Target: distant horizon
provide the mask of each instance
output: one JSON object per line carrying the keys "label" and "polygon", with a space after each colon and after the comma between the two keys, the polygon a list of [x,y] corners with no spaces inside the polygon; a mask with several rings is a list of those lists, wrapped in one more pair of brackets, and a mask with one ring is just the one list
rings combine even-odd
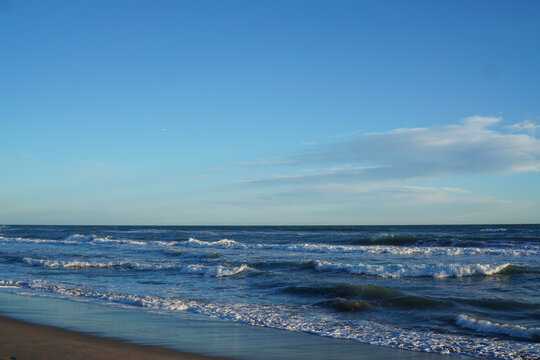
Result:
{"label": "distant horizon", "polygon": [[72,226],[104,227],[108,226],[127,227],[360,227],[364,226],[368,227],[401,226],[477,226],[491,226],[495,225],[504,226],[517,226],[522,225],[527,226],[536,225],[540,225],[540,223],[466,223],[460,224],[452,223],[440,223],[436,224],[326,224],[322,225],[306,224],[270,224],[266,225],[262,224],[249,225],[245,224],[241,225],[237,224],[225,224],[221,225],[217,224],[209,225],[198,225],[194,224],[188,225],[165,225],[147,224],[143,225],[125,224],[49,224],[0,224],[0,226],[63,226],[67,227]]}

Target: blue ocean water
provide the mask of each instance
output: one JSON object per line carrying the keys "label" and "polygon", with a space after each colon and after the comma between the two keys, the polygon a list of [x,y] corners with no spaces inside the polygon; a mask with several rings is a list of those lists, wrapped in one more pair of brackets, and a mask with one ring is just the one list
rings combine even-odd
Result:
{"label": "blue ocean water", "polygon": [[2,291],[29,296],[45,296],[87,301],[104,306],[123,306],[143,312],[156,311],[181,319],[186,314],[196,314],[213,319],[358,341],[364,343],[415,351],[507,359],[540,359],[540,225],[453,226],[207,227],[77,226],[23,226],[7,225],[0,227],[0,284]]}

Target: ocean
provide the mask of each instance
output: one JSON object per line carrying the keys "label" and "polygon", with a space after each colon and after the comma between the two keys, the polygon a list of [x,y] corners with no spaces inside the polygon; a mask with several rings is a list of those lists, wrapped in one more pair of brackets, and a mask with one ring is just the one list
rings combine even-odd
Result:
{"label": "ocean", "polygon": [[141,315],[163,317],[170,323],[196,320],[224,324],[241,324],[252,329],[269,328],[282,333],[307,333],[314,339],[346,339],[348,346],[361,343],[422,353],[436,353],[494,359],[540,359],[540,225],[369,226],[31,226],[0,225],[0,292],[10,296],[57,299],[74,303],[82,302],[105,310],[121,308]]}

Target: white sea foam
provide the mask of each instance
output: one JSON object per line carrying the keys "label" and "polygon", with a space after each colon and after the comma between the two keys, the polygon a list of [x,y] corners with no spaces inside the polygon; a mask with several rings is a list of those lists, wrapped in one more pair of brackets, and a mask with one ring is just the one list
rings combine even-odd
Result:
{"label": "white sea foam", "polygon": [[72,234],[66,239],[73,242],[87,242],[94,245],[103,243],[120,244],[132,245],[141,246],[146,246],[150,245],[166,247],[174,246],[178,244],[178,241],[162,241],[158,240],[152,241],[134,240],[130,239],[119,239],[108,236],[104,237],[99,237],[95,235]]}
{"label": "white sea foam", "polygon": [[374,245],[340,245],[320,244],[304,243],[302,244],[283,245],[279,244],[260,244],[254,245],[258,248],[284,251],[317,253],[347,253],[370,254],[387,254],[405,256],[419,255],[436,256],[466,256],[477,255],[510,256],[536,256],[540,255],[540,247],[507,249],[493,248],[463,247],[410,246]]}
{"label": "white sea foam", "polygon": [[72,234],[63,240],[45,239],[34,238],[8,237],[0,236],[0,241],[7,242],[35,243],[39,244],[43,243],[47,244],[76,244],[87,243],[91,244],[111,242],[141,245],[145,245],[145,243],[141,241],[111,239],[113,238],[107,237],[102,238],[94,235],[90,235]]}
{"label": "white sea foam", "polygon": [[479,230],[482,232],[504,232],[508,230],[505,228],[486,228]]}
{"label": "white sea foam", "polygon": [[245,264],[238,267],[227,267],[219,265],[220,266],[212,266],[198,265],[194,264],[183,267],[180,271],[183,273],[187,273],[201,275],[212,276],[217,277],[232,276],[248,270],[253,270]]}
{"label": "white sea foam", "polygon": [[500,323],[463,314],[461,314],[456,319],[456,324],[464,328],[471,329],[479,332],[486,333],[502,334],[514,337],[526,339],[540,339],[540,328],[528,328],[524,326]]}
{"label": "white sea foam", "polygon": [[314,260],[315,268],[319,270],[344,270],[352,274],[357,274],[370,275],[388,278],[413,277],[432,277],[436,278],[459,277],[481,275],[492,275],[500,272],[511,264],[507,263],[499,265],[485,264],[427,264],[413,265],[391,264],[380,265],[357,263],[359,264],[331,263],[326,261]]}
{"label": "white sea foam", "polygon": [[25,257],[23,260],[31,265],[49,268],[81,269],[90,268],[103,268],[124,267],[137,270],[158,270],[167,269],[182,268],[179,264],[162,262],[158,263],[141,262],[133,261],[111,261],[107,262],[87,261],[72,260],[70,261],[55,260],[37,259]]}
{"label": "white sea foam", "polygon": [[77,261],[63,261],[53,260],[37,259],[25,257],[23,260],[31,265],[40,266],[51,268],[71,268],[75,269],[88,268],[102,268],[123,266],[129,262],[99,262]]}
{"label": "white sea foam", "polygon": [[177,241],[152,241],[152,244],[164,247],[170,247],[178,245],[180,243]]}
{"label": "white sea foam", "polygon": [[116,239],[109,237],[98,237],[94,235],[89,235],[73,234],[62,240],[45,239],[23,238],[19,237],[15,238],[0,236],[0,241],[9,242],[36,243],[63,244],[77,244],[86,243],[90,244],[111,243],[138,245],[156,244],[163,246],[171,246],[177,244],[177,242],[171,242],[155,241],[147,242],[135,240],[123,239]]}
{"label": "white sea foam", "polygon": [[21,282],[23,281],[5,280],[0,280],[0,287],[5,288],[20,288],[20,287],[25,285],[27,283]]}
{"label": "white sea foam", "polygon": [[123,244],[141,246],[152,246],[169,247],[177,245],[179,243],[176,241],[143,241],[139,240],[119,239],[114,239],[107,237],[105,238],[95,238],[91,243],[110,243]]}
{"label": "white sea foam", "polygon": [[223,239],[216,241],[210,242],[198,240],[198,239],[191,238],[183,244],[192,247],[202,247],[225,248],[233,248],[242,249],[248,247],[241,243],[234,241],[235,240]]}
{"label": "white sea foam", "polygon": [[146,246],[148,243],[144,241],[135,240],[123,239],[116,239],[109,237],[100,237],[92,236],[91,242],[95,244],[98,243],[107,243],[126,244],[131,245]]}
{"label": "white sea foam", "polygon": [[77,241],[69,240],[58,240],[46,239],[30,238],[12,237],[8,237],[0,236],[0,241],[5,242],[13,242],[28,243],[61,244],[75,244],[79,243]]}
{"label": "white sea foam", "polygon": [[72,234],[67,237],[67,240],[82,241],[90,241],[94,239],[95,237],[96,236],[92,235],[74,234]]}
{"label": "white sea foam", "polygon": [[253,269],[245,264],[237,267],[229,267],[220,265],[216,266],[211,266],[196,264],[190,264],[186,265],[178,263],[164,262],[156,263],[129,261],[112,261],[108,262],[80,261],[76,260],[68,261],[55,260],[37,259],[25,257],[23,260],[31,265],[49,268],[79,269],[96,268],[102,268],[125,267],[137,270],[154,270],[175,269],[182,273],[215,277],[221,277],[232,276]]}
{"label": "white sea foam", "polygon": [[[69,287],[61,284],[49,284],[45,281],[36,280],[26,283],[9,280],[0,281],[0,284],[16,284],[21,287],[42,291],[51,292],[68,297],[94,299],[107,302],[151,309],[181,312],[187,311],[221,319],[253,325],[309,333],[324,336],[354,340],[364,343],[410,350],[500,359],[538,359],[540,355],[540,347],[534,343],[504,340],[490,337],[469,337],[452,334],[418,330],[407,330],[366,320],[340,320],[336,317],[320,311],[316,308],[279,305],[262,305],[243,303],[232,304],[207,302],[174,298],[115,293],[106,293]],[[463,315],[464,323],[472,323],[469,316]],[[495,323],[489,322],[490,326]]]}

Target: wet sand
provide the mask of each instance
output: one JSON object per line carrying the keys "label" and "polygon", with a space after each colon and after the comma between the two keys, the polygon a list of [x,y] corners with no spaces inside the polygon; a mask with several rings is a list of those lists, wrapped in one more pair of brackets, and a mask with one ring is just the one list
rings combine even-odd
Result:
{"label": "wet sand", "polygon": [[34,324],[0,316],[0,360],[44,360],[48,359],[97,360],[115,360],[119,359],[134,360],[150,359],[157,360],[203,360],[220,359],[215,357],[209,357],[185,353],[173,350],[152,346],[138,345],[124,342],[119,340],[99,337],[49,326]]}

